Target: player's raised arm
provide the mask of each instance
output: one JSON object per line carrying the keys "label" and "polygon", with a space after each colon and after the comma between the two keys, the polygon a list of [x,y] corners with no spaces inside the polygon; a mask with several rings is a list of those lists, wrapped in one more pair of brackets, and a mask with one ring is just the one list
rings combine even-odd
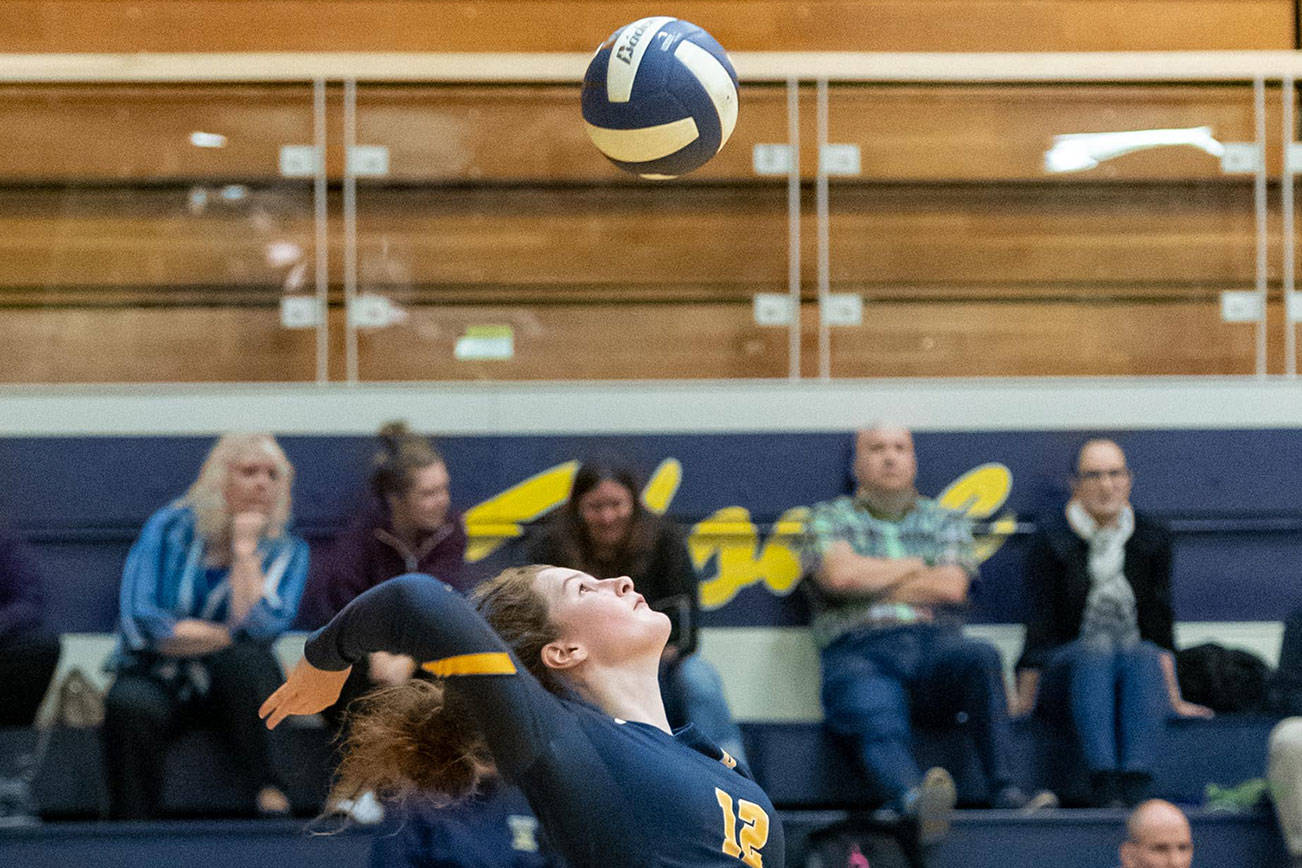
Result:
{"label": "player's raised arm", "polygon": [[[567,715],[559,698],[527,667],[519,663],[521,653],[538,657],[538,649],[525,642],[516,648],[514,618],[502,611],[496,616],[505,637],[486,621],[471,600],[434,578],[416,573],[390,579],[358,596],[306,642],[304,659],[285,682],[263,705],[259,712],[272,728],[290,715],[316,713],[336,701],[352,663],[378,651],[407,655],[419,662],[426,671],[447,680],[449,694],[424,682],[408,682],[409,690],[380,692],[394,705],[379,714],[389,717],[399,705],[406,709],[397,716],[419,727],[437,715],[460,740],[477,731],[486,742],[495,765],[506,774],[527,765],[555,731],[567,725]],[[537,599],[532,588],[535,570],[507,571],[506,581],[488,582],[483,590],[495,589],[496,609],[512,608],[496,598],[512,597],[511,588],[524,588],[528,599]],[[396,791],[408,787],[401,770],[378,786],[392,785]],[[476,750],[474,737],[465,742],[467,751]],[[545,607],[532,606],[545,623]],[[474,725],[461,719],[466,713],[474,717]]]}
{"label": "player's raised arm", "polygon": [[387,581],[358,596],[333,619],[307,640],[304,659],[296,666],[284,685],[269,697],[258,712],[272,729],[288,716],[318,713],[335,701],[354,662],[376,651],[407,655],[426,664],[426,668],[440,675],[513,674],[517,671],[503,642],[462,596],[434,578],[414,573]]}
{"label": "player's raised arm", "polygon": [[304,659],[299,662],[283,685],[270,695],[259,709],[259,716],[265,720],[268,728],[273,729],[288,716],[316,714],[333,704],[338,698],[351,667],[340,670],[320,670]]}

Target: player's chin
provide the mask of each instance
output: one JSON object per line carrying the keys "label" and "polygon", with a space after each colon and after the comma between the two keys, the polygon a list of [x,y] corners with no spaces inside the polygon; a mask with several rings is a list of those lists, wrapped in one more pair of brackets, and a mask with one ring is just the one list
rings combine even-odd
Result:
{"label": "player's chin", "polygon": [[651,609],[649,609],[650,614],[659,627],[662,628],[665,637],[667,638],[671,632],[672,622],[667,614]]}

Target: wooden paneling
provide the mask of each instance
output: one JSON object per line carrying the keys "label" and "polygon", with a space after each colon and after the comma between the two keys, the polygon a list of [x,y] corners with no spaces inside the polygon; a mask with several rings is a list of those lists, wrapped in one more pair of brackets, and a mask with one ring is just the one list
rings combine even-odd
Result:
{"label": "wooden paneling", "polygon": [[[1254,363],[1253,328],[1219,322],[1217,292],[1253,287],[1255,255],[1251,180],[1221,176],[1216,159],[1188,147],[1125,155],[1083,175],[1047,177],[1042,152],[1057,133],[1207,125],[1222,142],[1252,138],[1249,89],[1229,86],[1147,87],[834,87],[829,137],[862,147],[864,178],[833,181],[830,198],[832,289],[865,296],[865,325],[832,333],[835,376],[1247,373]],[[393,177],[360,185],[358,261],[361,289],[390,296],[407,315],[403,324],[360,335],[364,379],[784,377],[787,331],[753,325],[751,294],[787,290],[786,181],[751,175],[751,145],[786,139],[785,96],[780,88],[747,87],[736,140],[688,184],[656,185],[630,181],[604,162],[582,136],[573,88],[374,87],[361,89],[358,141],[390,146]],[[315,370],[315,336],[280,328],[276,307],[282,292],[311,292],[314,234],[311,185],[277,177],[278,146],[311,140],[306,90],[288,87],[0,88],[0,260],[0,382],[311,379]],[[814,196],[803,190],[804,374],[816,375]],[[342,207],[336,186],[328,203],[332,282],[331,376],[342,377]],[[509,325],[515,334],[516,357],[503,363],[455,359],[456,339],[475,325]],[[801,102],[804,173],[813,171],[813,105],[808,92]],[[188,140],[194,130],[226,135],[225,149],[197,149]],[[1282,369],[1277,310],[1273,309],[1271,370]],[[339,130],[332,127],[328,165],[337,178]],[[1279,239],[1271,235],[1271,278],[1278,283]],[[1276,90],[1268,124],[1278,127]],[[1272,196],[1271,232],[1280,224]]]}
{"label": "wooden paneling", "polygon": [[[1256,333],[1254,324],[1221,322],[1218,299],[1214,295],[1201,299],[1140,299],[1079,297],[1073,301],[1036,298],[928,302],[915,300],[866,304],[861,327],[832,329],[831,369],[836,377],[1057,376],[1231,375],[1255,373]],[[1272,304],[1269,309],[1268,362],[1271,372],[1283,370],[1282,305]],[[816,344],[806,341],[804,375],[816,376]],[[814,311],[809,311],[807,334],[814,334]]]}
{"label": "wooden paneling", "polygon": [[[1254,136],[1251,86],[1186,86],[898,87],[840,86],[831,89],[829,140],[860,146],[864,178],[882,181],[1148,179],[1220,178],[1219,159],[1192,147],[1168,147],[1116,157],[1084,175],[1048,175],[1043,155],[1058,134],[1208,126],[1219,141],[1250,141]],[[311,94],[307,88],[290,86],[18,87],[0,89],[0,181],[43,183],[197,180],[270,183],[279,181],[279,147],[312,142]],[[390,181],[403,183],[566,182],[635,182],[599,155],[582,130],[576,87],[371,87],[359,89],[358,142],[390,148]],[[757,143],[783,142],[787,139],[786,96],[782,88],[755,85],[743,88],[740,121],[732,140],[716,158],[689,178],[692,183],[734,179],[779,185],[784,179],[757,179],[752,170],[752,148]],[[801,169],[807,178],[816,170],[813,92],[806,90],[801,101]],[[337,179],[341,172],[338,94],[332,92],[327,170]],[[223,135],[224,148],[199,148],[189,141],[193,131]],[[1278,129],[1279,90],[1268,91],[1268,129]],[[1269,161],[1277,170],[1279,153],[1272,135]]]}
{"label": "wooden paneling", "polygon": [[[1254,325],[1220,323],[1215,297],[1203,300],[1058,302],[1035,299],[930,303],[922,301],[868,303],[863,326],[832,330],[832,374],[837,377],[1224,374],[1252,374],[1255,360]],[[405,324],[360,334],[360,366],[363,380],[430,380],[786,377],[786,329],[754,326],[747,301],[685,304],[611,303],[591,305],[411,307]],[[311,381],[315,370],[314,332],[282,330],[274,306],[255,308],[6,309],[0,319],[0,383],[159,381]],[[458,361],[454,356],[456,338],[472,325],[510,325],[515,333],[515,357],[509,361]],[[817,377],[816,310],[807,302],[804,312],[803,375]],[[1282,370],[1279,303],[1270,306],[1270,370]],[[337,309],[332,316],[331,377],[342,379],[342,315]]]}
{"label": "wooden paneling", "polygon": [[0,318],[0,383],[104,382],[288,381],[313,379],[315,375],[314,332],[281,329],[276,308],[145,307],[139,308],[72,308],[4,310]]}
{"label": "wooden paneling", "polygon": [[[787,276],[786,191],[772,187],[737,186],[649,187],[486,187],[372,188],[359,194],[359,271],[362,287],[409,295],[417,301],[482,301],[486,292],[506,297],[557,292],[556,299],[648,297],[670,300],[747,297],[753,291],[785,288]],[[868,293],[995,291],[1055,287],[1096,294],[1136,289],[1153,293],[1251,285],[1255,274],[1254,217],[1250,181],[1129,185],[836,185],[830,195],[832,280],[837,287]],[[156,188],[0,189],[0,296],[11,291],[155,290],[161,297],[188,288],[276,292],[310,284],[314,225],[307,195],[277,188],[246,190],[238,201],[225,200],[220,187]],[[804,256],[808,286],[814,284],[813,218],[807,213]],[[331,224],[332,275],[341,274],[342,227],[336,217]]]}
{"label": "wooden paneling", "polygon": [[[753,325],[750,294],[786,290],[785,190],[736,185],[687,187],[456,187],[369,189],[360,197],[360,289],[388,295],[406,314],[401,325],[361,333],[362,374],[365,379],[780,377],[787,373],[786,330]],[[832,289],[863,294],[868,304],[863,327],[833,330],[833,373],[838,376],[1244,373],[1253,369],[1253,327],[1219,322],[1218,290],[1252,287],[1255,258],[1250,188],[1246,182],[1124,184],[841,184],[831,191]],[[311,291],[311,221],[307,200],[273,190],[251,190],[238,202],[224,201],[215,187],[201,209],[187,187],[12,189],[0,190],[0,382],[311,379],[316,359],[312,333],[281,329],[275,304],[285,288]],[[454,359],[456,340],[474,325],[509,325],[515,334],[516,356],[509,362],[465,362]],[[815,375],[813,232],[805,232],[805,374]],[[337,304],[332,325],[332,376],[342,377],[341,319]],[[333,276],[339,280],[340,226],[332,221]],[[1272,370],[1280,370],[1281,349],[1272,343]],[[1280,311],[1274,308],[1270,335],[1276,343]]]}
{"label": "wooden paneling", "polygon": [[[279,176],[279,146],[286,144],[313,144],[313,106],[310,86],[102,86],[90,87],[49,85],[0,87],[0,180],[41,182],[150,181],[181,178],[212,179],[271,179]],[[219,148],[197,147],[190,140],[195,131],[225,136],[225,145]]]}
{"label": "wooden paneling", "polygon": [[803,0],[685,0],[668,9],[618,0],[304,0],[11,0],[0,5],[0,45],[13,52],[346,51],[590,51],[616,27],[647,14],[671,13],[707,28],[730,50],[863,51],[995,51],[1292,49],[1292,4],[1286,0],[969,0]]}

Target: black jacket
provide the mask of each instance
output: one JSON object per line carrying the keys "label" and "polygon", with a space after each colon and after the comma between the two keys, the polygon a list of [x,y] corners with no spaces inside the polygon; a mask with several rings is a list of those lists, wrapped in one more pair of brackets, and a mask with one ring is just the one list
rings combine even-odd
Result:
{"label": "black jacket", "polygon": [[[1054,649],[1078,638],[1091,582],[1088,572],[1088,544],[1073,532],[1061,511],[1041,521],[1032,541],[1025,572],[1025,616],[1026,634],[1024,651],[1017,664],[1018,669],[1043,669]],[[1171,592],[1171,538],[1168,530],[1157,521],[1136,511],[1134,531],[1126,544],[1123,571],[1135,594],[1140,637],[1168,650],[1174,650]]]}

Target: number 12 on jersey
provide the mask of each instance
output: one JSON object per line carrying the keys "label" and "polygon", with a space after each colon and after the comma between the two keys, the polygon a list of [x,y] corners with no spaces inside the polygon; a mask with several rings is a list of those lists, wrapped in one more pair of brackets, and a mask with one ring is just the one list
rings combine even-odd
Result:
{"label": "number 12 on jersey", "polygon": [[[723,813],[724,829],[722,853],[737,858],[753,868],[763,868],[761,851],[768,839],[770,819],[765,810],[758,804],[742,799],[737,801],[737,809],[734,813],[734,801],[731,795],[716,787],[715,792],[718,803]],[[739,818],[742,824],[739,831],[737,827]]]}

